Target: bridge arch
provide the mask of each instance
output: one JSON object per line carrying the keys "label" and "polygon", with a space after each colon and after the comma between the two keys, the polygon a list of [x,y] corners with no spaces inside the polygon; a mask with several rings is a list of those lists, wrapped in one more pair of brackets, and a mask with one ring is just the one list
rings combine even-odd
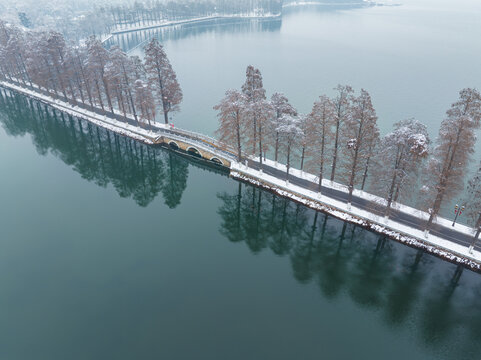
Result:
{"label": "bridge arch", "polygon": [[180,148],[179,144],[176,142],[172,140],[171,141],[170,140],[168,144],[169,146],[169,147],[175,150],[179,150]]}
{"label": "bridge arch", "polygon": [[195,156],[196,157],[202,158],[203,157],[201,153],[197,148],[193,146],[189,146],[186,151],[191,155]]}
{"label": "bridge arch", "polygon": [[220,159],[219,158],[214,156],[215,157],[213,157],[209,160],[218,165],[224,166],[224,162]]}

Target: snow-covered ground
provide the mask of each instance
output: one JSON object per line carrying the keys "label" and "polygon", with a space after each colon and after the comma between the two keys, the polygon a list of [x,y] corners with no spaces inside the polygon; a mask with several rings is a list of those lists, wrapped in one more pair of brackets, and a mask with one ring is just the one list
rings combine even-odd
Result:
{"label": "snow-covered ground", "polygon": [[[306,189],[251,168],[247,167],[241,163],[233,162],[231,166],[231,176],[271,190],[281,195],[302,203],[311,208],[327,212],[340,219],[361,225],[388,236],[408,245],[423,249],[429,252],[455,262],[464,264],[476,270],[481,270],[481,253],[477,251],[470,253],[468,248],[431,234],[426,237],[424,231],[407,226],[383,217],[378,216],[359,208]],[[323,184],[330,185],[329,181],[324,180]]]}
{"label": "snow-covered ground", "polygon": [[[168,134],[169,138],[176,140],[187,142],[191,142],[195,138],[195,146],[202,150],[217,154],[222,158],[233,158],[234,156],[224,151],[220,151],[216,145],[217,141],[209,136],[174,127],[170,123],[169,125],[152,121],[151,126],[156,129],[152,131],[135,125],[131,125],[126,122],[117,120],[73,105],[69,103],[51,97],[40,92],[30,90],[18,85],[13,84],[5,81],[0,81],[0,85],[24,94],[32,98],[48,104],[53,107],[63,112],[71,115],[91,122],[96,125],[143,142],[147,144],[154,144],[159,137],[164,134],[166,130],[170,130]],[[114,109],[114,113],[123,116],[120,112]],[[127,115],[130,120],[134,121],[134,117]]]}
{"label": "snow-covered ground", "polygon": [[[376,215],[367,211],[298,186],[259,171],[255,170],[235,161],[231,161],[231,176],[271,190],[281,195],[302,203],[317,210],[325,211],[338,218],[361,225],[388,236],[408,245],[418,247],[452,261],[464,264],[476,270],[481,270],[481,253],[477,251],[470,253],[468,248],[431,234],[426,235],[422,231]],[[158,123],[153,124],[159,131],[152,131],[104,116],[81,108],[68,103],[5,81],[0,81],[0,85],[24,94],[32,98],[48,104],[57,109],[78,118],[84,119],[92,123],[122,135],[130,137],[148,144],[154,144],[156,139],[162,134],[162,130],[173,129],[169,125]],[[215,143],[214,139],[180,129],[176,129],[177,134],[169,133],[169,137],[176,137],[184,141],[189,141],[188,136],[196,135],[200,139],[194,144],[203,150],[214,151],[210,142]],[[401,204],[395,204],[396,209],[423,219],[427,219],[428,214]],[[290,168],[290,173],[294,176],[318,183],[318,176]],[[355,189],[354,194],[365,199],[381,203],[386,200]],[[347,192],[347,186],[323,179],[323,186]],[[273,160],[265,159],[264,164],[286,171],[285,165],[277,164]],[[466,226],[458,225],[455,229],[470,236],[475,230]],[[438,218],[437,223],[447,227],[451,226],[451,221],[443,218]],[[259,161],[258,157],[252,159]]]}
{"label": "snow-covered ground", "polygon": [[[455,230],[466,235],[473,235],[476,231],[475,229],[457,222],[453,229],[451,220],[437,216],[433,222],[444,227]],[[414,216],[427,221],[429,218],[429,214],[424,211],[410,207],[401,203],[393,202],[392,204],[392,208],[404,213]],[[360,198],[383,205],[387,205],[385,199],[358,189],[354,189],[353,195]],[[315,183],[319,182],[319,176],[302,171],[291,167],[289,171],[291,175],[299,178],[308,180]],[[322,185],[325,187],[348,193],[348,187],[344,185],[324,179],[323,180]],[[278,169],[282,171],[286,171],[286,166],[266,158],[263,162],[267,165]],[[252,157],[252,160],[259,161],[259,157]]]}
{"label": "snow-covered ground", "polygon": [[148,130],[119,121],[72,105],[57,99],[54,99],[48,96],[4,81],[0,81],[0,84],[6,88],[9,88],[25,94],[30,97],[48,104],[53,107],[63,112],[71,115],[91,122],[96,125],[110,130],[122,135],[125,135],[148,144],[153,144],[156,134]]}

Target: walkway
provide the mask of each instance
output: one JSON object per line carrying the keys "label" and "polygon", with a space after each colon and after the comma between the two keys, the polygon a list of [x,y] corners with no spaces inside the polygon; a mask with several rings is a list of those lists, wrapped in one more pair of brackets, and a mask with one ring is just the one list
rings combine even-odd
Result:
{"label": "walkway", "polygon": [[[438,224],[434,223],[431,228],[430,233],[434,235],[448,240],[463,246],[469,247],[474,237],[456,230],[456,228],[451,228]],[[405,225],[419,229],[423,229],[426,223],[426,221],[415,216],[392,208],[391,212],[390,219]],[[368,200],[353,195],[352,206],[371,212],[379,216],[384,216],[383,210],[380,205]],[[308,180],[304,178],[299,178],[290,173],[289,178],[289,182],[300,187],[316,192],[318,191],[319,184]],[[322,186],[321,193],[325,196],[347,203],[348,201],[348,193],[328,187]],[[286,174],[284,171],[262,163],[262,169],[264,173],[271,175],[279,179],[286,179]],[[261,167],[258,161],[248,160],[249,167],[259,171]],[[474,249],[481,251],[481,241],[480,240]]]}
{"label": "walkway", "polygon": [[[118,113],[113,114],[109,112],[80,103],[72,104],[72,101],[58,95],[53,98],[53,94],[36,87],[27,86],[18,82],[13,83],[9,79],[9,82],[0,82],[1,87],[15,91],[70,114],[87,120],[127,136],[153,144],[159,143],[163,136],[180,140],[191,145],[207,151],[225,160],[230,164],[237,164],[235,151],[214,139],[204,135],[180,129],[175,129],[163,124],[140,124],[130,117],[126,117]],[[451,254],[456,254],[457,259],[450,259],[461,263],[464,258],[476,264],[479,272],[481,260],[467,253],[467,249],[473,240],[473,236],[466,229],[462,231],[458,228],[451,228],[445,219],[443,222],[434,223],[430,230],[430,234],[456,245],[441,247],[437,247]],[[422,232],[426,223],[424,219],[392,207],[390,221]],[[353,194],[352,208],[356,208],[383,218],[383,208],[376,202]],[[281,181],[285,181],[286,177],[285,171],[265,163],[261,164],[255,160],[247,158],[248,169],[258,171],[262,168],[263,173]],[[344,191],[330,187],[322,186],[321,192],[324,197],[339,201],[345,207],[349,195]],[[289,183],[313,192],[318,192],[318,183],[291,173],[289,177]],[[369,221],[399,233],[395,228],[378,221]],[[475,246],[476,254],[481,250],[481,241]],[[260,176],[251,175],[250,177],[256,180],[265,180]],[[414,236],[418,241],[425,242],[420,236]],[[460,251],[452,249],[460,246],[464,248]],[[323,201],[315,200],[318,204],[323,205]],[[428,245],[436,247],[431,240]],[[350,213],[345,210],[339,210],[345,213]]]}

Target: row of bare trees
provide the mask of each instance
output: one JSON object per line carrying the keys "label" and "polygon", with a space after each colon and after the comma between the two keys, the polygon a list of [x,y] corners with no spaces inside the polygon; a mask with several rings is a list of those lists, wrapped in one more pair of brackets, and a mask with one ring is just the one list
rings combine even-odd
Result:
{"label": "row of bare trees", "polygon": [[104,112],[108,112],[114,115],[133,116],[138,125],[155,121],[156,109],[160,108],[166,124],[170,112],[178,110],[182,99],[182,92],[175,73],[161,44],[154,38],[146,45],[144,62],[137,56],[129,56],[117,46],[107,51],[96,37],[89,38],[83,46],[75,46],[68,44],[60,33],[52,31],[48,32],[25,32],[0,20],[0,77],[4,79],[47,92],[51,95],[77,105]]}
{"label": "row of bare trees", "polygon": [[254,15],[258,16],[269,15],[279,15],[282,11],[282,0],[206,0],[162,1],[152,1],[136,2],[130,5],[104,7],[99,10],[107,17],[109,25],[109,31],[118,27],[122,27],[127,25],[134,26],[146,26],[154,24],[164,20],[185,19],[195,17],[199,17],[221,15]]}
{"label": "row of bare trees", "polygon": [[[219,125],[217,132],[221,142],[232,145],[236,150],[239,162],[247,155],[258,157],[261,167],[267,153],[271,154],[277,164],[280,156],[284,156],[287,168],[286,175],[287,180],[293,160],[299,159],[301,171],[305,169],[319,174],[319,193],[322,188],[322,179],[327,178],[332,182],[337,181],[347,185],[349,190],[348,202],[352,203],[354,187],[359,187],[362,191],[369,185],[369,190],[385,199],[385,215],[389,216],[394,202],[421,199],[420,205],[431,213],[425,229],[429,230],[443,203],[460,194],[464,188],[470,158],[475,146],[475,131],[481,126],[481,96],[477,90],[468,88],[461,91],[459,99],[447,112],[447,117],[441,124],[439,135],[433,145],[430,141],[426,126],[415,119],[408,119],[397,122],[392,132],[381,137],[377,124],[377,116],[369,93],[363,89],[357,95],[350,86],[338,86],[334,89],[336,94],[333,98],[323,95],[315,102],[310,113],[300,115],[283,94],[276,93],[268,100],[263,85],[260,71],[249,65],[246,72],[246,80],[240,91],[231,89],[214,109],[218,111]],[[470,182],[470,191],[479,194],[466,200],[470,210],[472,223],[481,226],[481,197],[481,169],[476,178]]]}

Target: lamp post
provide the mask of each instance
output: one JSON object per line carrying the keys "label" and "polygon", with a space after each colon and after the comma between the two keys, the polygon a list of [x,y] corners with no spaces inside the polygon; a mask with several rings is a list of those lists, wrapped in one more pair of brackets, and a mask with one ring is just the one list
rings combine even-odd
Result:
{"label": "lamp post", "polygon": [[460,205],[456,204],[454,209],[455,215],[456,215],[452,224],[452,227],[454,227],[456,223],[458,216],[460,216],[465,209],[465,208],[463,205],[459,210],[459,206]]}

